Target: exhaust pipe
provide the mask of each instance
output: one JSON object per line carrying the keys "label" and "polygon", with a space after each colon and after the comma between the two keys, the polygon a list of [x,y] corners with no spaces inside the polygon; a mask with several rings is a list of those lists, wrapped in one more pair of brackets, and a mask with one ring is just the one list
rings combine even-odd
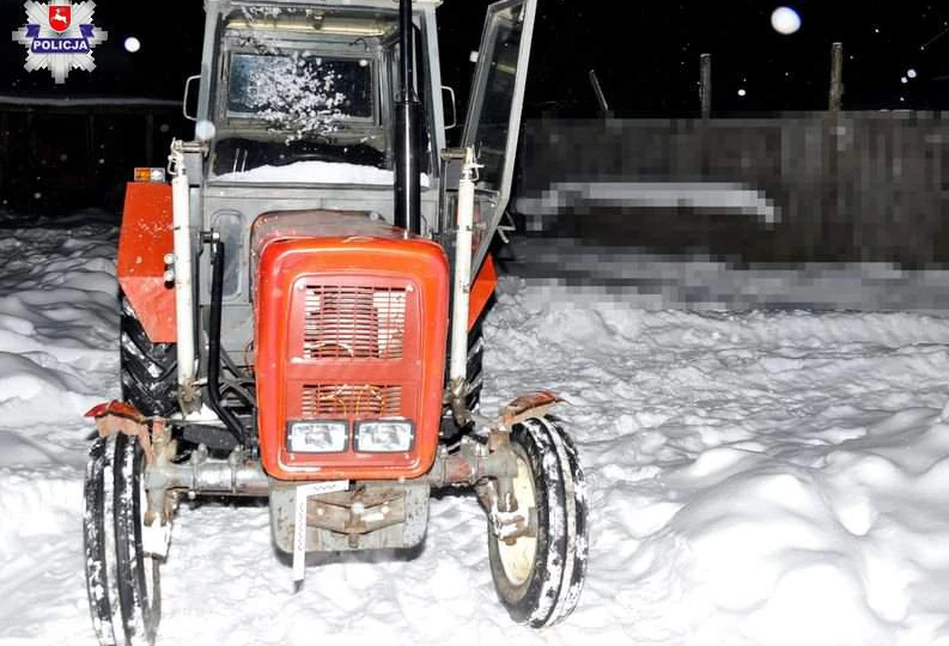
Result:
{"label": "exhaust pipe", "polygon": [[399,73],[399,93],[396,108],[395,152],[396,156],[395,185],[395,225],[416,234],[421,234],[420,201],[419,126],[420,118],[420,103],[415,89],[414,68],[412,0],[400,0],[400,37],[401,63]]}

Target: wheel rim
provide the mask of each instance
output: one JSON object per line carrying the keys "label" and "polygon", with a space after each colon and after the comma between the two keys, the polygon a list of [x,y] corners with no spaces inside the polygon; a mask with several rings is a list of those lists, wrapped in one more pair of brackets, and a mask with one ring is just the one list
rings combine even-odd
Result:
{"label": "wheel rim", "polygon": [[[519,587],[526,583],[530,578],[533,572],[537,553],[537,536],[520,536],[511,546],[499,538],[497,542],[499,559],[505,575],[512,585]],[[520,512],[525,513],[536,506],[536,501],[533,478],[529,465],[521,456],[517,455],[518,474],[513,480],[513,492]]]}

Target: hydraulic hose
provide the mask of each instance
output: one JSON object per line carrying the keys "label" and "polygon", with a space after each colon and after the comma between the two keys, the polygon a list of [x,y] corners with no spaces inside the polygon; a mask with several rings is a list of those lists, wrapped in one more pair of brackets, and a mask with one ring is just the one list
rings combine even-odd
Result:
{"label": "hydraulic hose", "polygon": [[212,273],[208,348],[207,386],[208,396],[208,404],[222,421],[227,429],[235,438],[240,446],[244,446],[246,438],[244,426],[232,411],[222,405],[220,386],[222,305],[225,256],[225,245],[213,236],[210,241],[211,253],[210,261]]}

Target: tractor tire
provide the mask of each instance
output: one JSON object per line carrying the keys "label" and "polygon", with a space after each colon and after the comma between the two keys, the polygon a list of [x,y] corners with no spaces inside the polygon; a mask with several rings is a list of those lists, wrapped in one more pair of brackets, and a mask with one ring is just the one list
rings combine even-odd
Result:
{"label": "tractor tire", "polygon": [[160,593],[158,560],[145,553],[142,540],[145,505],[142,477],[145,457],[136,439],[120,433],[97,439],[90,449],[84,490],[85,506],[83,518],[86,581],[93,626],[100,644],[117,645],[153,644],[160,620]]}
{"label": "tractor tire", "polygon": [[536,509],[531,522],[536,521],[534,536],[519,536],[511,544],[499,539],[489,524],[488,539],[490,567],[500,601],[514,620],[538,628],[550,626],[562,620],[572,612],[579,599],[586,573],[588,544],[587,504],[584,478],[573,443],[556,422],[549,418],[534,418],[514,426],[510,439],[518,464],[518,475],[514,480],[514,491],[519,509]]}
{"label": "tractor tire", "polygon": [[122,294],[121,301],[120,347],[122,397],[145,415],[167,417],[178,409],[177,397],[177,356],[176,343],[152,343],[127,298]]}
{"label": "tractor tire", "polygon": [[467,373],[470,389],[466,397],[467,408],[474,412],[478,411],[483,382],[483,363],[484,349],[482,323],[483,316],[469,332],[467,358]]}

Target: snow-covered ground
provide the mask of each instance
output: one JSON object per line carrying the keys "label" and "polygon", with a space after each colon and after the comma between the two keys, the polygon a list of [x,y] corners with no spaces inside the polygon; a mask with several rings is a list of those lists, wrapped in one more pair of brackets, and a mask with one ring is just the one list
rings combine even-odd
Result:
{"label": "snow-covered ground", "polygon": [[[591,547],[588,581],[577,611],[563,624],[540,634],[512,625],[496,601],[487,565],[485,520],[473,497],[453,494],[434,500],[427,543],[415,558],[384,555],[339,557],[309,569],[304,590],[292,595],[290,571],[273,556],[265,507],[186,504],[179,509],[170,558],[163,571],[163,618],[158,644],[361,644],[373,639],[398,644],[613,644],[949,644],[949,426],[939,419],[949,395],[949,320],[915,313],[703,312],[648,308],[631,296],[508,279],[487,327],[485,408],[492,409],[519,390],[548,386],[570,401],[558,411],[576,436],[592,490]],[[115,231],[105,224],[0,231],[0,599],[0,644],[93,644],[82,571],[81,494],[83,454],[92,426],[79,417],[90,404],[118,395],[113,262]]]}

